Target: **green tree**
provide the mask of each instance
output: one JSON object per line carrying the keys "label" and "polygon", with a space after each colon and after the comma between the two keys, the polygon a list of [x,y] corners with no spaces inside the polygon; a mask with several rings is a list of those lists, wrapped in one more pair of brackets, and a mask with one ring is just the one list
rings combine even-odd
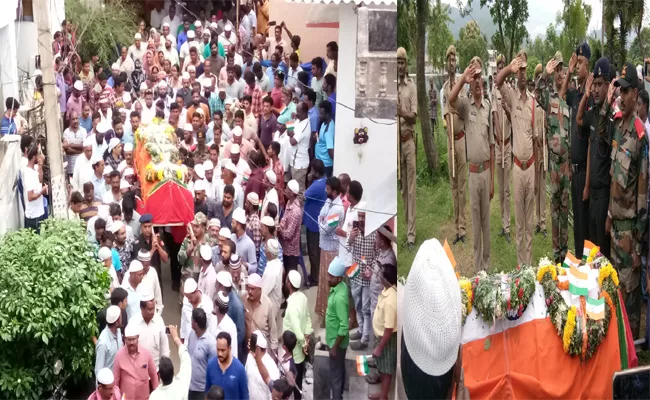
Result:
{"label": "green tree", "polygon": [[559,49],[562,53],[564,59],[568,61],[578,45],[587,39],[587,31],[592,12],[592,8],[589,4],[584,4],[582,0],[570,0],[565,2],[565,6],[563,11],[558,13],[556,17],[557,24],[563,26],[559,38]]}
{"label": "green tree", "polygon": [[404,47],[410,60],[409,65],[414,65],[415,55],[415,46],[417,39],[417,17],[415,0],[398,0],[397,4],[398,16],[397,20],[398,24],[397,41],[398,47]]}
{"label": "green tree", "polygon": [[[605,56],[607,56],[616,68],[620,69],[627,59],[627,42],[628,34],[633,30],[640,34],[644,13],[645,0],[609,0],[603,3],[603,7],[606,44],[605,45]],[[640,42],[640,47],[644,43]]]}
{"label": "green tree", "polygon": [[133,36],[137,30],[137,24],[138,14],[132,3],[126,0],[114,0],[103,2],[102,7],[88,7],[86,2],[82,0],[65,0],[65,11],[67,19],[78,24],[77,31],[77,51],[83,60],[90,60],[91,56],[98,55],[103,65],[118,58],[117,46],[129,46],[133,40]]}
{"label": "green tree", "polygon": [[458,61],[458,65],[461,71],[467,67],[474,56],[479,56],[485,65],[488,59],[487,45],[487,41],[482,34],[478,25],[475,21],[472,20],[467,23],[465,27],[461,28],[459,35],[459,39],[456,44],[459,59]]}
{"label": "green tree", "polygon": [[526,74],[528,80],[532,80],[534,76],[534,71],[537,65],[543,63],[535,56],[528,55]]}
{"label": "green tree", "polygon": [[[492,36],[491,41],[494,47],[498,52],[503,53],[509,61],[515,56],[518,51],[520,46],[528,36],[528,34],[525,24],[529,16],[527,0],[479,0],[481,7],[488,7],[494,23],[497,27],[496,33]],[[472,0],[467,0],[467,5],[463,8],[462,2],[458,0],[458,8],[463,16],[471,12]]]}
{"label": "green tree", "polygon": [[448,26],[452,21],[450,17],[450,9],[448,4],[441,3],[441,0],[436,0],[431,7],[431,13],[428,25],[428,41],[427,45],[428,49],[429,61],[435,69],[445,69],[446,61],[446,49],[453,41],[453,36]]}
{"label": "green tree", "polygon": [[104,305],[110,282],[106,269],[95,259],[91,246],[87,240],[85,227],[79,222],[48,219],[41,226],[41,235],[27,229],[9,233],[0,239],[0,355],[0,399],[38,399],[47,398],[66,376],[71,380],[91,376],[94,364],[94,347],[90,337],[97,336],[96,314]]}
{"label": "green tree", "polygon": [[590,67],[590,71],[593,71],[596,63],[598,59],[602,58],[602,44],[600,40],[595,31],[586,39],[589,45],[591,50]]}
{"label": "green tree", "polygon": [[644,27],[641,31],[639,35],[633,40],[629,49],[628,56],[628,60],[636,65],[643,64],[643,61],[646,56],[642,50],[642,44],[650,43],[650,28]]}

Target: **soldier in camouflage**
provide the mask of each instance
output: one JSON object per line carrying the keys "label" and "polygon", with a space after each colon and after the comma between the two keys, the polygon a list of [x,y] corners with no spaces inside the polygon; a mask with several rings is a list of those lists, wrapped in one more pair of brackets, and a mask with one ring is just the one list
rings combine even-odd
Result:
{"label": "soldier in camouflage", "polygon": [[[209,244],[211,247],[216,245],[216,240],[208,236],[207,231],[207,217],[202,212],[198,212],[195,217],[190,226],[188,224],[188,235],[183,241],[178,255],[178,259],[181,270],[181,287],[183,287],[185,280],[189,278],[193,278],[198,281],[200,266],[200,255],[199,251],[202,244]],[[180,292],[181,300],[183,295],[181,290]]]}
{"label": "soldier in camouflage", "polygon": [[601,111],[601,118],[607,114],[613,101],[615,88],[620,87],[619,106],[621,110],[614,115],[614,130],[612,144],[610,174],[612,178],[608,216],[605,230],[612,233],[612,262],[618,272],[625,305],[634,339],[639,336],[641,305],[642,298],[640,282],[641,260],[644,239],[647,229],[648,163],[648,141],[643,123],[635,114],[639,83],[636,68],[630,63],[626,63],[621,73],[621,77],[610,85],[606,102]]}
{"label": "soldier in camouflage", "polygon": [[[535,179],[535,201],[536,225],[535,234],[541,234],[546,238],[547,234],[546,227],[546,165],[544,151],[545,140],[539,140],[535,149],[535,158],[540,161],[536,164]],[[534,82],[537,81],[542,72],[542,64],[537,64],[534,73],[534,79],[529,82],[529,92],[534,96],[535,86]],[[536,112],[543,116],[545,111],[541,106],[539,102],[536,102]],[[539,129],[539,136],[544,135],[544,123],[535,129]]]}
{"label": "soldier in camouflage", "polygon": [[562,54],[558,51],[555,55],[547,64],[536,84],[536,96],[539,104],[546,111],[546,141],[548,148],[548,167],[550,174],[553,256],[555,262],[561,262],[565,258],[568,248],[568,218],[570,181],[571,175],[569,155],[569,108],[566,103],[558,94],[564,79]]}

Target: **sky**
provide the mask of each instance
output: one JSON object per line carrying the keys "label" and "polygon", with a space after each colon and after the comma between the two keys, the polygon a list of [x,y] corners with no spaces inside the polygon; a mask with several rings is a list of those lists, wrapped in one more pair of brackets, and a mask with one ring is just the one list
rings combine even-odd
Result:
{"label": "sky", "polygon": [[[531,38],[534,38],[539,35],[544,35],[549,24],[555,23],[556,14],[563,9],[563,0],[529,0],[528,4],[529,8],[529,16],[526,27]],[[592,6],[592,16],[589,24],[588,35],[595,29],[600,29],[602,16],[601,0],[583,0],[583,2]],[[455,7],[457,6],[457,0],[442,0],[443,3],[449,4]],[[479,7],[479,0],[473,0],[474,8]],[[463,4],[466,4],[466,0],[461,0]]]}

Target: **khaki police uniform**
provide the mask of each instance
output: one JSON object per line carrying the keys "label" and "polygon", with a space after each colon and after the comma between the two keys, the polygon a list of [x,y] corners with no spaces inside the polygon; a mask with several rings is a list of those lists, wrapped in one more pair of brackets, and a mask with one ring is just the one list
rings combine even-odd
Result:
{"label": "khaki police uniform", "polygon": [[[511,122],[508,118],[502,105],[502,97],[501,91],[494,86],[492,94],[492,107],[493,125],[497,124],[498,128],[493,130],[495,133],[495,170],[499,194],[502,230],[509,236],[510,232],[510,178],[512,167],[512,137]],[[503,130],[500,135],[497,133]]]}

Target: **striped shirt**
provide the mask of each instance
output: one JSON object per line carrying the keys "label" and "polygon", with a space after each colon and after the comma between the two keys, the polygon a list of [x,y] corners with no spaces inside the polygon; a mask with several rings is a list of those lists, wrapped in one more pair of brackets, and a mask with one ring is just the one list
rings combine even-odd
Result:
{"label": "striped shirt", "polygon": [[[72,145],[82,145],[87,133],[83,127],[79,126],[75,133],[69,126],[64,132],[64,140],[67,144]],[[74,154],[66,155],[67,164],[66,171],[68,174],[72,174],[74,171],[74,167],[78,158],[81,154]]]}
{"label": "striped shirt", "polygon": [[[356,277],[352,278],[352,282],[364,286],[370,286],[370,279],[365,277],[365,273],[374,261],[377,255],[377,250],[375,242],[376,231],[364,237],[362,233],[360,233],[351,244],[353,263],[359,263],[360,268],[360,272]],[[363,257],[365,261],[365,265],[361,263]]]}
{"label": "striped shirt", "polygon": [[300,256],[300,228],[302,220],[302,210],[298,198],[295,198],[293,202],[288,203],[283,217],[280,223],[279,235],[281,243],[284,249],[284,254],[288,256]]}

